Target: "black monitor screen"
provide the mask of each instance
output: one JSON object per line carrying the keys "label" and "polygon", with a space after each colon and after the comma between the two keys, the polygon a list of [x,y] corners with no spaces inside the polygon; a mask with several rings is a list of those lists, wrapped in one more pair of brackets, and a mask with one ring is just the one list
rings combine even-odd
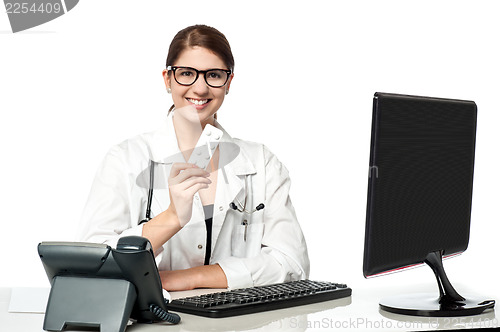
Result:
{"label": "black monitor screen", "polygon": [[430,252],[442,251],[445,256],[461,252],[467,248],[469,237],[473,176],[477,109],[474,102],[468,101],[376,93],[374,99],[365,241],[364,264],[363,270],[366,277],[421,263]]}

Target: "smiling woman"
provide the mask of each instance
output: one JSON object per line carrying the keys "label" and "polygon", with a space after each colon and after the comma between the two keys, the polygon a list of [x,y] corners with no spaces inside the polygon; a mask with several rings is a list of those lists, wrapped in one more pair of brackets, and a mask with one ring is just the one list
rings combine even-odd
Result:
{"label": "smiling woman", "polygon": [[[167,90],[172,95],[173,103],[165,122],[159,130],[132,138],[112,148],[97,173],[81,223],[80,234],[82,240],[115,245],[121,236],[138,235],[148,238],[154,249],[163,287],[168,290],[183,290],[203,287],[236,288],[268,284],[307,278],[309,274],[309,261],[306,244],[289,196],[290,182],[288,171],[264,145],[232,138],[216,120],[216,114],[221,106],[233,80],[234,61],[229,44],[224,35],[214,28],[202,25],[195,25],[182,30],[175,36],[170,46],[165,69],[162,73]],[[162,165],[161,171],[154,173],[155,165]],[[144,179],[144,174],[149,174],[149,181]],[[143,183],[150,183],[149,188],[144,187]]]}
{"label": "smiling woman", "polygon": [[[226,67],[227,77],[224,84],[215,87],[224,86],[229,78],[229,82],[224,90],[226,94],[229,92],[230,80],[233,78],[231,74],[234,70],[234,58],[229,43],[223,34],[214,28],[203,25],[195,25],[184,29],[178,32],[176,36],[172,40],[166,62],[167,70],[177,62],[179,62],[182,55],[185,51],[195,49],[207,51],[214,54],[217,59],[216,62],[222,62],[222,68]],[[170,87],[169,78],[170,71],[163,72],[167,89]],[[191,85],[197,80],[199,71],[197,71],[194,80],[190,83],[181,85]],[[187,73],[183,70],[178,77]],[[175,107],[175,98],[173,104],[170,111]],[[205,71],[205,80],[208,85],[208,82]],[[173,69],[175,75],[177,71]]]}
{"label": "smiling woman", "polygon": [[[222,104],[225,96],[228,92],[233,76],[231,69],[223,68],[227,66],[220,57],[208,49],[200,46],[192,46],[185,49],[174,62],[175,65],[168,65],[163,74],[167,90],[171,92],[174,103],[174,108],[181,108],[187,106],[194,106],[199,113],[201,123],[206,124],[215,114]],[[201,74],[205,80],[198,79]]]}

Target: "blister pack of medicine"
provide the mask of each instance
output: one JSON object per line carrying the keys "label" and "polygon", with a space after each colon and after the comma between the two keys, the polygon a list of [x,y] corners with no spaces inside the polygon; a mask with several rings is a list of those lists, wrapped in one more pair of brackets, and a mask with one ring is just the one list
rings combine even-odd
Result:
{"label": "blister pack of medicine", "polygon": [[223,133],[221,130],[207,123],[189,159],[188,163],[196,164],[199,168],[206,169],[209,164],[214,152],[217,148],[222,137]]}

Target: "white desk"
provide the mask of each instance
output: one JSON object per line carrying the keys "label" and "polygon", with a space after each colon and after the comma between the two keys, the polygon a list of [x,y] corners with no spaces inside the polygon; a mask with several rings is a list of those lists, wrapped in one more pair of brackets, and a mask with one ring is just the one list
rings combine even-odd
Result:
{"label": "white desk", "polygon": [[[379,299],[387,294],[387,289],[364,289],[360,287],[353,287],[353,297],[303,306],[248,315],[217,319],[200,317],[181,313],[182,322],[178,325],[172,325],[160,323],[154,324],[137,324],[127,327],[127,332],[142,331],[297,331],[311,331],[341,329],[358,331],[379,329],[384,330],[425,330],[471,328],[486,327],[500,327],[494,311],[475,316],[456,318],[426,318],[396,315],[379,311],[378,306]],[[2,331],[16,332],[37,331],[42,331],[44,314],[13,313],[8,312],[11,294],[11,288],[0,288],[0,321]],[[185,297],[194,294],[208,293],[206,289],[193,291],[172,293],[173,298]],[[392,292],[398,289],[391,288]]]}

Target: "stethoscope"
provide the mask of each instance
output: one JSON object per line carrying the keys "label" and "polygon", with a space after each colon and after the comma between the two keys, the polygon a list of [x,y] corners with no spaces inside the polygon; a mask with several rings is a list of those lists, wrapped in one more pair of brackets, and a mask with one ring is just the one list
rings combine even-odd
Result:
{"label": "stethoscope", "polygon": [[256,208],[251,211],[246,210],[246,202],[243,206],[241,203],[237,198],[236,200],[240,207],[236,206],[237,205],[233,202],[232,202],[228,205],[234,210],[241,212],[241,213],[252,214],[260,210],[264,209],[265,205],[262,203],[256,206]]}
{"label": "stethoscope", "polygon": [[245,178],[245,197],[244,204],[243,204],[239,201],[237,197],[235,197],[235,199],[238,203],[239,207],[234,203],[234,201],[229,204],[230,208],[243,214],[245,215],[241,224],[244,228],[243,240],[246,242],[247,240],[247,228],[249,224],[248,219],[250,219],[251,215],[256,212],[262,210],[266,206],[262,203],[258,204],[253,210],[249,211],[246,208],[247,204],[248,190],[249,187],[248,182],[248,175],[246,175]]}
{"label": "stethoscope", "polygon": [[148,197],[146,210],[145,219],[139,222],[139,225],[149,221],[150,219],[151,221],[151,207],[153,194],[154,178],[154,166],[155,162],[152,160],[150,160],[150,176],[149,180]]}
{"label": "stethoscope", "polygon": [[[229,204],[230,208],[241,213],[246,213],[244,214],[250,215],[265,208],[264,207],[266,206],[262,203],[258,204],[251,212],[246,209],[248,193],[248,175],[245,178],[245,199],[243,204],[236,198],[234,199],[238,202],[239,208],[234,202],[234,201]],[[150,173],[148,193],[148,198],[147,202],[146,209],[145,219],[139,222],[139,225],[151,220],[151,207],[153,194],[154,182],[154,166],[155,162],[152,160],[150,160]],[[243,223],[246,226],[249,222],[245,219]]]}
{"label": "stethoscope", "polygon": [[258,204],[252,211],[248,211],[246,208],[247,204],[248,190],[248,185],[246,180],[248,176],[246,176],[245,183],[245,197],[244,204],[243,204],[239,201],[237,197],[235,197],[235,199],[238,203],[239,207],[234,203],[234,201],[229,204],[230,208],[241,213],[245,213],[249,215],[250,215],[260,210],[264,209],[265,205],[262,203]]}
{"label": "stethoscope", "polygon": [[248,180],[249,175],[245,175],[245,191],[244,193],[245,197],[243,205],[236,196],[235,199],[237,203],[238,203],[239,207],[236,205],[234,201],[229,204],[230,208],[241,213],[243,213],[249,215],[261,210],[266,206],[262,203],[258,204],[252,211],[247,210],[247,197],[249,197],[248,192],[249,185]]}

